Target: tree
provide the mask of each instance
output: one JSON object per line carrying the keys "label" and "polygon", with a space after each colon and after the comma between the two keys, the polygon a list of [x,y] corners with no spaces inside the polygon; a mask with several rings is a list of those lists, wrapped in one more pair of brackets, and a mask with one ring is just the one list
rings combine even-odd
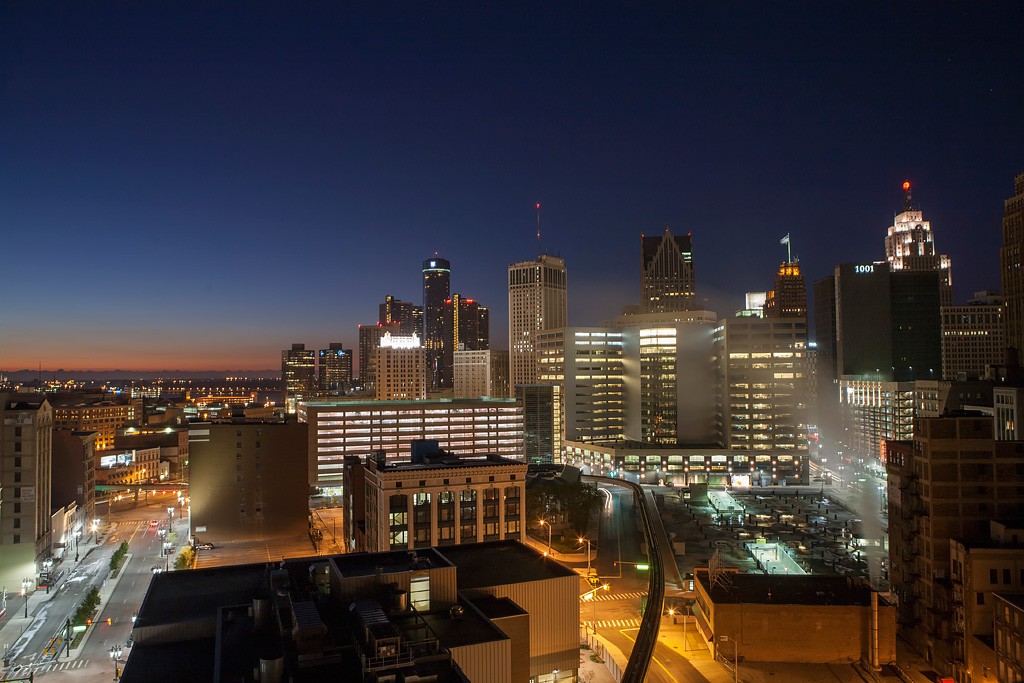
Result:
{"label": "tree", "polygon": [[578,536],[586,533],[591,512],[601,504],[601,496],[594,485],[581,482],[570,483],[562,481],[538,481],[533,486],[527,489],[526,511],[531,520],[541,519],[565,521]]}
{"label": "tree", "polygon": [[191,546],[186,546],[181,551],[174,561],[174,570],[180,570],[191,569],[193,565],[195,552]]}

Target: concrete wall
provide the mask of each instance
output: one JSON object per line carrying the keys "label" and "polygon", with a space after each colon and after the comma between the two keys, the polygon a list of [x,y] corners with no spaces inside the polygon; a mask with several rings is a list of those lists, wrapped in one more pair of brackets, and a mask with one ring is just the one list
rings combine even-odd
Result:
{"label": "concrete wall", "polygon": [[190,431],[190,487],[192,531],[199,540],[211,542],[302,535],[308,530],[307,424],[194,424]]}
{"label": "concrete wall", "polygon": [[[777,661],[811,663],[870,661],[871,649],[871,608],[863,606],[753,604],[717,604],[714,608],[712,627],[716,640],[723,635],[740,640],[740,657],[752,661]],[[883,664],[896,660],[896,612],[893,606],[879,605],[879,661]],[[723,644],[723,651],[731,655],[733,646],[731,642]]]}

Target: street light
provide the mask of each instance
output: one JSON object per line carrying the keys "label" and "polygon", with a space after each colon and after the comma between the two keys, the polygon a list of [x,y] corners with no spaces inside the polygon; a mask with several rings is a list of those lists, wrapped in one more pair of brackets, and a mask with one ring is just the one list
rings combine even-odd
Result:
{"label": "street light", "polygon": [[28,590],[31,585],[29,578],[24,578],[22,582],[22,594],[25,599],[24,611],[24,615],[27,620],[28,617]]}
{"label": "street light", "polygon": [[79,549],[80,539],[82,535],[82,530],[78,529],[75,533],[75,547],[76,551],[75,562],[79,561]]}
{"label": "street light", "polygon": [[584,537],[579,537],[578,541],[581,545],[585,542],[587,549],[587,571],[588,581],[591,573],[591,544],[590,540]]}
{"label": "street light", "polygon": [[544,556],[551,555],[552,551],[551,531],[552,529],[551,525],[546,519],[540,519],[540,524],[548,526],[548,549]]}
{"label": "street light", "polygon": [[119,666],[122,653],[122,648],[119,644],[111,647],[109,654],[110,658],[113,660],[115,668],[114,681],[118,681],[120,679],[121,671]]}
{"label": "street light", "polygon": [[593,606],[592,626],[594,634],[597,634],[596,619],[596,603],[597,601],[595,595],[598,591],[602,590],[606,591],[610,590],[610,584],[605,583],[590,590],[580,596],[580,599],[584,601],[591,601]]}

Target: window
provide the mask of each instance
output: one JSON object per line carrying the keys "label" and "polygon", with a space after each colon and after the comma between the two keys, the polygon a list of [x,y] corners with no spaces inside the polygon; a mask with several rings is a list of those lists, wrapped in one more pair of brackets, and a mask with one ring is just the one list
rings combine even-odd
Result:
{"label": "window", "polygon": [[1003,572],[1003,583],[1008,585],[1012,582],[1011,577],[1011,570],[1008,568],[1004,568],[1002,574]]}
{"label": "window", "polygon": [[998,583],[998,574],[997,569],[992,568],[989,572],[989,582],[994,585]]}
{"label": "window", "polygon": [[985,604],[985,596],[984,592],[976,592],[976,604],[982,606]]}
{"label": "window", "polygon": [[430,578],[428,573],[424,575],[419,575],[411,577],[409,595],[410,603],[415,610],[420,611],[429,611],[430,607]]}

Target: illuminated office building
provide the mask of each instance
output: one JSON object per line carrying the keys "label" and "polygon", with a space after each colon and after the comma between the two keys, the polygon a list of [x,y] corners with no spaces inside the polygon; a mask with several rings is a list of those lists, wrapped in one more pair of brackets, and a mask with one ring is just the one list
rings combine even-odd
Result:
{"label": "illuminated office building", "polygon": [[499,398],[510,398],[509,379],[509,353],[505,350],[456,350],[454,354],[453,374],[454,378],[454,398],[494,397]]}
{"label": "illuminated office building", "polygon": [[781,263],[776,276],[775,288],[766,294],[764,305],[764,317],[773,318],[807,318],[807,297],[806,284],[798,263]]}
{"label": "illuminated office building", "polygon": [[643,312],[648,313],[686,311],[696,309],[695,279],[692,255],[691,234],[675,236],[667,228],[662,236],[641,235],[641,307]]}
{"label": "illuminated office building", "polygon": [[1014,194],[1005,200],[1002,224],[1002,246],[1000,252],[1001,279],[1003,293],[1006,298],[1006,324],[1008,345],[1019,350],[1024,349],[1024,173],[1016,176],[1014,180]]}
{"label": "illuminated office building", "polygon": [[937,271],[940,275],[940,299],[942,305],[952,305],[951,261],[948,256],[937,254],[930,222],[923,219],[923,214],[919,207],[913,205],[909,182],[904,182],[904,210],[895,215],[893,225],[888,228],[885,244],[886,258],[892,272],[907,271]]}
{"label": "illuminated office building", "polygon": [[364,456],[384,452],[389,461],[409,461],[413,441],[428,439],[437,441],[443,450],[461,455],[485,455],[489,453],[521,460],[523,449],[523,407],[511,398],[477,398],[392,401],[343,400],[306,402],[299,405],[299,420],[309,423],[309,457],[312,486],[328,489],[341,487],[344,456]]}
{"label": "illuminated office building", "polygon": [[942,306],[941,313],[942,378],[947,380],[966,379],[975,379],[985,376],[990,365],[1002,365],[1006,358],[1007,341],[1004,320],[1004,306],[1002,297],[979,291],[973,300],[962,306]]}
{"label": "illuminated office building", "polygon": [[451,297],[450,286],[451,265],[447,259],[436,257],[423,261],[422,269],[423,289],[423,344],[425,348],[429,388],[438,388],[442,386],[442,355],[444,347],[444,304]]}
{"label": "illuminated office building", "polygon": [[446,388],[453,387],[454,354],[460,350],[485,350],[489,348],[489,310],[474,299],[466,298],[456,293],[444,303],[443,318],[443,343],[439,371],[441,375],[440,386]]}
{"label": "illuminated office building", "polygon": [[569,327],[537,333],[537,342],[539,369],[538,383],[559,385],[561,398],[561,418],[565,440],[583,442],[623,439],[625,427],[625,368],[623,331],[600,327]]}
{"label": "illuminated office building", "polygon": [[35,590],[37,575],[44,561],[51,557],[51,512],[53,410],[45,398],[38,394],[0,393],[0,581],[13,594],[26,578],[31,581],[30,590]]}
{"label": "illuminated office building", "polygon": [[722,320],[716,331],[716,352],[719,376],[720,397],[717,423],[720,443],[733,450],[750,451],[794,456],[797,462],[806,464],[809,379],[807,368],[807,323],[805,317],[786,318],[774,317],[762,318],[736,317]]}
{"label": "illuminated office building", "polygon": [[379,305],[379,315],[378,322],[384,326],[399,324],[398,332],[405,335],[416,334],[422,338],[422,307],[416,306],[410,302],[402,301],[391,295],[387,295],[384,302]]}
{"label": "illuminated office building", "polygon": [[281,368],[284,392],[284,401],[287,412],[294,413],[297,402],[307,399],[314,395],[315,387],[315,353],[312,349],[306,350],[304,344],[292,344],[291,349],[281,351]]}
{"label": "illuminated office building", "polygon": [[379,347],[374,350],[374,365],[376,369],[375,396],[377,400],[392,400],[425,399],[427,394],[425,352],[417,335],[396,335],[386,332],[380,341]]}
{"label": "illuminated office building", "polygon": [[344,349],[342,343],[330,343],[329,348],[319,350],[318,378],[318,386],[320,390],[328,395],[343,394],[351,388],[352,378],[352,351]]}
{"label": "illuminated office building", "polygon": [[510,373],[510,386],[536,383],[538,374],[536,344],[536,334],[541,331],[564,327],[567,322],[567,274],[564,259],[542,254],[536,261],[522,262],[510,265],[508,271]]}
{"label": "illuminated office building", "polygon": [[381,339],[385,333],[401,334],[401,327],[399,322],[387,324],[360,325],[358,329],[359,335],[359,384],[366,390],[373,389],[376,381],[375,350],[379,347]]}

